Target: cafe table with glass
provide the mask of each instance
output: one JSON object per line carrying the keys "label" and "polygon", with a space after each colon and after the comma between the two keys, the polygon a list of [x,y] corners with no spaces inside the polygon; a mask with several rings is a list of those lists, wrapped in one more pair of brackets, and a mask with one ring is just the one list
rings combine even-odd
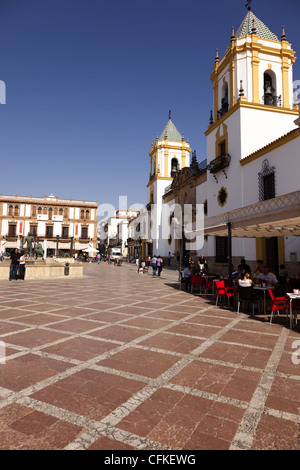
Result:
{"label": "cafe table with glass", "polygon": [[273,286],[269,286],[265,283],[260,283],[262,284],[255,284],[253,288],[256,290],[261,291],[263,291],[264,301],[264,315],[266,315],[266,291],[268,291],[270,289],[274,290],[276,288]]}
{"label": "cafe table with glass", "polygon": [[[300,303],[300,290],[298,289],[294,289],[292,293],[286,293],[290,300],[290,329],[294,328],[293,327],[293,322],[294,318],[293,311],[293,301],[298,300]],[[297,324],[297,312],[295,315],[296,322]]]}

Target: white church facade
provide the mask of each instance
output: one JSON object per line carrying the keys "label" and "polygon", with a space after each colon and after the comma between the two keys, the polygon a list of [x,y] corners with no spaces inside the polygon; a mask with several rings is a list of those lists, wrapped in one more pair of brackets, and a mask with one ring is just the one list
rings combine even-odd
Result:
{"label": "white church facade", "polygon": [[[167,256],[169,252],[184,254],[186,241],[184,231],[182,240],[177,239],[175,217],[172,209],[176,203],[183,208],[186,203],[191,206],[194,234],[198,233],[195,227],[196,211],[204,209],[204,236],[200,247],[189,251],[194,257],[204,253],[212,265],[225,263],[227,257],[227,231],[212,230],[209,221],[217,226],[217,219],[224,221],[226,216],[234,217],[236,211],[257,205],[263,211],[263,202],[273,199],[273,206],[279,198],[292,194],[285,212],[300,213],[299,188],[300,158],[299,108],[296,104],[293,87],[293,65],[295,61],[295,53],[287,39],[284,27],[280,38],[270,31],[264,23],[256,17],[250,8],[236,34],[233,28],[229,46],[220,59],[217,51],[211,78],[213,93],[213,107],[208,128],[205,133],[207,141],[207,164],[198,163],[194,152],[191,160],[191,146],[178,131],[170,118],[162,134],[150,148],[150,176],[148,184],[149,234],[142,255],[147,256],[147,246],[152,248],[152,254]],[[255,265],[257,259],[262,259],[277,270],[280,264],[286,264],[295,275],[300,273],[300,220],[282,215],[280,223],[262,227],[256,219],[256,232],[248,219],[252,231],[238,231],[236,222],[232,247],[232,255],[234,263],[245,257],[249,263]],[[169,220],[160,220],[165,213]],[[164,205],[170,209],[164,212]],[[184,226],[184,215],[181,221]]]}

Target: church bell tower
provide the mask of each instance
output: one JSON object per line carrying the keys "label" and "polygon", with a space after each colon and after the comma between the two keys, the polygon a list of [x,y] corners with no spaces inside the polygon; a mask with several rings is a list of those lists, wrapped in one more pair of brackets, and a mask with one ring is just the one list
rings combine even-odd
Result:
{"label": "church bell tower", "polygon": [[237,31],[232,27],[230,44],[221,58],[217,49],[211,80],[213,87],[213,108],[211,112],[209,126],[205,134],[207,138],[207,166],[208,197],[210,204],[209,216],[240,207],[244,202],[237,196],[242,194],[241,161],[246,157],[296,128],[295,120],[298,115],[298,108],[294,102],[293,89],[293,65],[296,60],[292,45],[288,42],[284,25],[280,39],[252,12],[249,1],[248,11]]}

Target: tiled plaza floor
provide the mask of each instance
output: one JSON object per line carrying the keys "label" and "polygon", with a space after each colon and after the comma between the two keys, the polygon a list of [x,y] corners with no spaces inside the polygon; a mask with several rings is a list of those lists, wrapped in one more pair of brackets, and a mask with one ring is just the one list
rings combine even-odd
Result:
{"label": "tiled plaza floor", "polygon": [[271,324],[253,319],[246,314],[216,307],[211,301],[178,289],[175,273],[163,272],[162,278],[154,278],[149,274],[138,275],[134,266],[128,265],[120,267],[91,263],[84,266],[84,278],[76,280],[68,278],[49,281],[1,281],[0,338],[6,353],[6,362],[0,365],[0,449],[87,449],[126,450],[279,449],[300,450],[300,444],[300,342],[300,331],[291,331],[282,324]]}

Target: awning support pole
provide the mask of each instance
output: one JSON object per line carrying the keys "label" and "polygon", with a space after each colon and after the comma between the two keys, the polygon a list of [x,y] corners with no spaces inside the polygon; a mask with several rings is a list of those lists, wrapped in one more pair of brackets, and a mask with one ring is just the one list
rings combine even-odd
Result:
{"label": "awning support pole", "polygon": [[232,237],[231,226],[231,222],[229,222],[227,223],[228,231],[228,264],[229,282],[229,286],[231,286],[233,285],[232,274]]}

